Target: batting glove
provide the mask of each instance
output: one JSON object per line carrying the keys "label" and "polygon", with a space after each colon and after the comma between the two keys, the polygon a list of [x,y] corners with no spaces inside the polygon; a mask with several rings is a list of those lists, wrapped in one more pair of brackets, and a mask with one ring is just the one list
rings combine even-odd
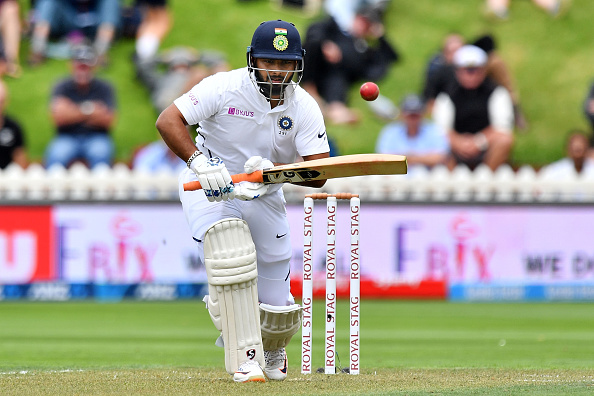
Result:
{"label": "batting glove", "polygon": [[210,202],[233,199],[235,196],[235,187],[230,175],[223,161],[219,157],[215,157],[208,159],[204,154],[200,154],[191,162],[189,167],[196,175],[204,191],[207,198]]}
{"label": "batting glove", "polygon": [[254,172],[259,170],[268,169],[274,167],[274,164],[269,160],[260,156],[252,156],[245,162],[244,167],[244,173],[250,174]]}
{"label": "batting glove", "polygon": [[[269,189],[269,186],[262,183],[242,182],[236,186],[236,198],[246,201],[255,199],[267,193]],[[266,169],[274,167],[274,164],[270,160],[257,156],[253,156],[248,159],[244,165],[244,171],[249,174],[259,170]]]}

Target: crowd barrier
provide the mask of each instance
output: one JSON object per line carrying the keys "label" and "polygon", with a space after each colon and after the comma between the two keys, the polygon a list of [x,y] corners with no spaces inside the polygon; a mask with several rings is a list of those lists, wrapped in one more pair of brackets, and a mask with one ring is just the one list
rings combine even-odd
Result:
{"label": "crowd barrier", "polygon": [[[322,191],[327,193],[346,192],[358,193],[364,202],[514,202],[518,203],[557,202],[594,202],[594,174],[578,174],[572,171],[562,175],[535,171],[531,166],[524,166],[516,171],[505,164],[493,172],[484,165],[472,171],[462,165],[451,171],[440,165],[430,170],[416,169],[408,175],[364,176],[329,180]],[[76,164],[68,169],[58,166],[46,170],[40,164],[32,164],[26,170],[14,165],[0,171],[0,201],[48,201],[163,200],[177,200],[178,194],[177,174],[166,170],[154,173],[148,173],[131,170],[124,164],[117,164],[112,167],[98,166],[91,170],[81,164]],[[294,185],[285,185],[284,190],[288,202],[297,202],[302,200],[305,194],[310,193],[311,189]]]}

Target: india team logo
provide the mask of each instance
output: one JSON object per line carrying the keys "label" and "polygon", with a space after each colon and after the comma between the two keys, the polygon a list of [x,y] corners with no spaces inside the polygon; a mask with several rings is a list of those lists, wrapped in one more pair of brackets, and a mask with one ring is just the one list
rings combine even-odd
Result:
{"label": "india team logo", "polygon": [[279,51],[283,51],[287,49],[288,48],[287,31],[286,29],[282,28],[275,28],[275,35],[276,35],[273,40],[273,47]]}
{"label": "india team logo", "polygon": [[284,131],[288,131],[292,129],[293,125],[293,120],[288,116],[283,116],[279,119],[278,124],[278,126]]}

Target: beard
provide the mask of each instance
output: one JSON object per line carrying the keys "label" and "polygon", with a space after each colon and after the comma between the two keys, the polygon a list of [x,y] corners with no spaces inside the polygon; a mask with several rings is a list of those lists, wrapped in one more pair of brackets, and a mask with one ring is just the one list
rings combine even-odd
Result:
{"label": "beard", "polygon": [[265,97],[270,98],[278,97],[278,98],[282,97],[283,94],[286,86],[283,84],[272,84],[268,82],[258,82],[259,89],[263,93]]}
{"label": "beard", "polygon": [[256,70],[256,77],[258,86],[263,95],[268,99],[273,98],[282,98],[285,90],[288,85],[291,81],[292,77],[292,73],[286,76],[285,80],[276,82],[273,84],[269,78],[265,79],[262,75],[260,70]]}

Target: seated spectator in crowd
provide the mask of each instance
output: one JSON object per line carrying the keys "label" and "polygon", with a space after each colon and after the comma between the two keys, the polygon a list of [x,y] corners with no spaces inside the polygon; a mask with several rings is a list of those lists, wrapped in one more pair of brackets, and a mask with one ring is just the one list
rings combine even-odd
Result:
{"label": "seated spectator in crowd", "polygon": [[50,102],[51,117],[56,127],[57,135],[47,147],[45,161],[47,167],[57,164],[67,167],[74,161],[79,160],[85,162],[87,166],[91,168],[101,163],[112,165],[114,150],[114,145],[110,132],[115,122],[116,116],[116,100],[114,90],[111,84],[95,77],[94,72],[98,58],[93,47],[83,44],[73,47],[71,65],[72,75],[56,84],[53,89]]}
{"label": "seated spectator in crowd", "polygon": [[506,88],[510,93],[514,107],[514,112],[515,126],[524,131],[528,126],[527,121],[521,109],[519,98],[519,93],[516,87],[512,74],[507,65],[496,49],[495,41],[493,35],[487,34],[476,39],[473,44],[474,45],[484,50],[488,54],[487,69],[487,75],[498,84]]}
{"label": "seated spectator in crowd", "polygon": [[445,131],[432,121],[424,118],[425,110],[425,104],[419,95],[411,94],[406,96],[400,104],[401,120],[387,124],[380,132],[376,145],[376,152],[384,154],[393,154],[406,155],[409,168],[409,173],[419,166],[430,167],[440,164],[445,164],[449,151],[449,144]]}
{"label": "seated spectator in crowd", "polygon": [[[567,9],[570,0],[531,0],[536,6],[542,9],[554,17],[558,17]],[[488,14],[500,19],[507,19],[509,14],[510,0],[486,0],[487,15]]]}
{"label": "seated spectator in crowd", "polygon": [[107,60],[107,53],[115,36],[116,30],[120,27],[121,12],[119,0],[36,0],[29,63],[35,65],[44,61],[50,38],[62,38],[77,32],[81,33],[89,39],[93,41],[93,45],[101,64],[105,64]]}
{"label": "seated spectator in crowd", "polygon": [[427,103],[429,112],[431,111],[433,102],[439,93],[443,91],[448,82],[454,78],[454,74],[453,57],[455,52],[465,44],[465,40],[459,33],[451,33],[444,38],[441,50],[431,58],[428,64],[425,75],[425,80],[423,90],[423,98]]}
{"label": "seated spectator in crowd", "polygon": [[26,152],[25,139],[22,129],[18,122],[7,116],[4,111],[8,98],[8,91],[5,83],[0,80],[0,169],[6,168],[9,164],[14,163],[24,168],[28,165],[28,161]]}
{"label": "seated spectator in crowd", "polygon": [[21,19],[19,2],[16,0],[0,0],[0,32],[3,52],[6,63],[6,68],[5,73],[11,77],[20,77],[21,69],[19,58],[21,35]]}
{"label": "seated spectator in crowd", "polygon": [[378,81],[386,75],[391,65],[398,59],[398,55],[385,36],[381,9],[363,3],[358,9],[347,32],[331,16],[310,26],[307,31],[304,43],[307,59],[307,66],[304,70],[302,85],[320,104],[326,118],[333,124],[353,123],[359,121],[359,116],[347,105],[349,89],[355,84],[359,84],[363,81]]}
{"label": "seated spectator in crowd", "polygon": [[161,138],[144,146],[137,151],[133,158],[132,167],[135,170],[142,171],[148,173],[155,173],[161,171],[169,171],[173,173],[177,173],[186,167],[186,163],[170,150]]}
{"label": "seated spectator in crowd", "polygon": [[288,11],[298,10],[304,12],[307,17],[315,16],[318,12],[321,6],[322,0],[272,0],[276,5],[276,9],[284,8],[288,8]]}
{"label": "seated spectator in crowd", "polygon": [[572,130],[569,134],[566,141],[566,157],[550,164],[544,167],[541,171],[551,176],[561,178],[573,173],[583,174],[594,172],[594,159],[589,157],[590,144],[588,136],[584,131],[576,130]]}
{"label": "seated spectator in crowd", "polygon": [[137,58],[144,61],[155,57],[162,41],[171,28],[172,24],[172,17],[166,0],[136,0],[136,5],[140,8],[142,19],[137,31],[135,45],[135,53]]}
{"label": "seated spectator in crowd", "polygon": [[372,7],[384,14],[392,0],[323,0],[323,6],[326,13],[334,19],[337,24],[343,31],[348,32],[355,18],[358,9],[364,6],[368,6]]}
{"label": "seated spectator in crowd", "polygon": [[592,82],[589,89],[588,93],[584,101],[583,107],[584,113],[586,117],[590,124],[591,130],[590,128],[591,133],[590,136],[591,136],[590,141],[591,147],[594,143],[594,82]]}
{"label": "seated spectator in crowd", "polygon": [[222,54],[214,51],[207,51],[199,52],[190,47],[180,46],[164,51],[155,57],[142,60],[136,56],[134,60],[137,76],[148,89],[151,96],[151,102],[159,114],[176,99],[204,78],[217,72],[229,70],[229,66]]}
{"label": "seated spectator in crowd", "polygon": [[494,170],[507,161],[513,144],[513,104],[509,92],[503,87],[496,84],[487,75],[487,55],[482,49],[471,45],[465,45],[454,53],[455,78],[436,99],[433,110],[434,119],[448,134],[450,144],[451,154],[448,160],[448,166],[451,170],[458,164],[464,164],[471,169],[476,168],[479,164],[484,163]]}
{"label": "seated spectator in crowd", "polygon": [[[428,103],[428,108],[431,112],[433,102],[439,93],[443,92],[445,88],[450,82],[456,78],[455,73],[455,68],[452,62],[454,52],[465,44],[463,37],[457,34],[449,34],[445,39],[442,53],[432,58],[428,66],[423,91],[423,96]],[[514,107],[514,114],[515,126],[522,130],[528,129],[528,123],[521,109],[518,92],[512,75],[507,65],[496,49],[496,44],[493,36],[488,33],[477,38],[472,44],[480,48],[487,53],[488,57],[487,66],[487,75],[498,84],[506,88],[511,95]]]}

